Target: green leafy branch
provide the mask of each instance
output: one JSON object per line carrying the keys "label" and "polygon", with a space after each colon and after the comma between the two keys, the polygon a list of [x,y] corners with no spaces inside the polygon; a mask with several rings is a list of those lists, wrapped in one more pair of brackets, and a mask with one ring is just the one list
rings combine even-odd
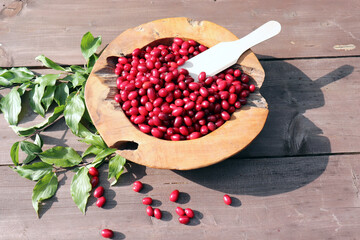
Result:
{"label": "green leafy branch", "polygon": [[[41,61],[45,67],[61,72],[56,74],[37,75],[25,67],[6,69],[0,69],[0,88],[11,88],[10,92],[0,100],[0,107],[5,119],[16,133],[26,139],[14,143],[11,149],[10,154],[13,164],[12,169],[22,177],[37,182],[33,190],[32,201],[34,209],[38,213],[39,203],[54,196],[58,187],[58,174],[62,171],[72,170],[76,171],[71,183],[71,196],[81,212],[85,213],[87,202],[92,188],[88,171],[90,167],[98,167],[107,160],[109,167],[108,179],[115,179],[110,185],[115,185],[124,169],[125,159],[115,153],[116,149],[109,148],[97,132],[88,114],[84,99],[84,90],[87,79],[98,57],[96,52],[102,41],[100,37],[95,38],[89,31],[83,37],[81,41],[81,51],[88,64],[82,67],[75,65],[68,67],[63,67],[43,55],[37,56],[36,60]],[[90,146],[80,155],[71,147],[56,146],[46,150],[42,150],[43,142],[39,134],[61,118],[65,118],[66,125],[70,128],[73,134],[79,137],[79,141],[86,143]],[[28,102],[33,112],[45,118],[41,123],[28,127],[18,127],[19,115],[22,109],[23,102]],[[84,158],[90,155],[95,156],[92,162],[85,162]],[[20,162],[19,156],[20,149],[27,157]],[[28,141],[34,137],[34,142]]]}

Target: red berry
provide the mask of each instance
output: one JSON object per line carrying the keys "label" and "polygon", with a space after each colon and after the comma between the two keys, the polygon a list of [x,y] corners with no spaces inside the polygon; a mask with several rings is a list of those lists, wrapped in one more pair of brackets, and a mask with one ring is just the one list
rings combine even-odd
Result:
{"label": "red berry", "polygon": [[225,111],[224,110],[221,114],[222,119],[226,121],[230,119],[231,117],[229,113]]}
{"label": "red berry", "polygon": [[206,73],[205,72],[201,72],[198,76],[198,79],[200,82],[205,81],[206,77]]}
{"label": "red berry", "polygon": [[188,224],[190,220],[190,218],[186,216],[180,216],[178,219],[181,224]]}
{"label": "red berry", "polygon": [[232,201],[231,197],[229,195],[225,194],[223,197],[224,203],[228,205],[231,205]]}
{"label": "red berry", "polygon": [[249,76],[245,74],[242,74],[241,77],[241,81],[244,83],[248,83],[249,81]]}
{"label": "red berry", "polygon": [[90,167],[88,171],[91,176],[98,176],[98,170],[94,167]]}
{"label": "red berry", "polygon": [[107,238],[112,238],[114,235],[113,231],[109,229],[103,229],[101,232],[102,237]]}
{"label": "red berry", "polygon": [[249,87],[249,91],[252,92],[256,91],[255,90],[255,85],[253,84],[252,83]]}
{"label": "red berry", "polygon": [[175,211],[176,211],[176,213],[180,216],[184,216],[185,214],[185,212],[181,207],[177,207]]}
{"label": "red berry", "polygon": [[235,77],[239,77],[241,75],[241,71],[238,69],[237,68],[234,72],[234,75]]}
{"label": "red berry", "polygon": [[141,187],[137,186],[133,186],[133,191],[138,192],[141,190]]}
{"label": "red berry", "polygon": [[154,214],[155,218],[160,219],[162,218],[162,213],[160,209],[156,208],[154,210]]}
{"label": "red berry", "polygon": [[132,184],[135,186],[139,186],[143,187],[143,186],[142,182],[141,182],[137,180],[138,181],[136,181]]}
{"label": "red berry", "polygon": [[178,190],[174,190],[170,195],[170,201],[175,202],[178,200],[179,195],[179,191]]}
{"label": "red berry", "polygon": [[143,187],[143,184],[139,181],[135,181],[133,185],[133,189],[135,192],[139,192]]}
{"label": "red berry", "polygon": [[100,196],[102,197],[98,198],[97,202],[96,200],[96,205],[100,208],[101,207],[105,204],[106,200],[107,199],[103,196]]}
{"label": "red berry", "polygon": [[149,205],[146,209],[147,215],[150,216],[154,216],[154,209],[150,206]]}
{"label": "red berry", "polygon": [[97,176],[93,176],[90,181],[90,182],[92,186],[92,188],[96,187],[97,186],[99,182],[99,178]]}
{"label": "red berry", "polygon": [[93,197],[99,198],[103,195],[104,191],[104,188],[102,186],[98,186],[100,187],[96,188],[93,195],[95,196]]}
{"label": "red berry", "polygon": [[148,197],[144,197],[146,198],[143,198],[142,203],[145,205],[151,205],[152,203],[152,198]]}
{"label": "red berry", "polygon": [[194,213],[192,209],[188,208],[186,208],[185,211],[186,216],[190,217],[188,218],[193,218],[194,217]]}

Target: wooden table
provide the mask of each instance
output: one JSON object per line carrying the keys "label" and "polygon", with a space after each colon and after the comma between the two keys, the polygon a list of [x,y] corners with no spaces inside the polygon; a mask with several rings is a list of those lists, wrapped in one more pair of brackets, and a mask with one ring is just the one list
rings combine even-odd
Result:
{"label": "wooden table", "polygon": [[[358,0],[335,1],[305,0],[301,1],[261,0],[248,1],[222,0],[179,1],[175,0],[131,1],[69,1],[24,0],[20,1],[0,0],[0,67],[26,66],[37,72],[45,72],[34,59],[40,53],[64,65],[84,63],[79,47],[80,39],[85,32],[90,31],[96,36],[102,35],[104,46],[120,33],[128,28],[159,18],[183,16],[198,20],[209,20],[224,26],[240,37],[271,19],[279,21],[283,27],[281,34],[265,43],[253,48],[266,71],[266,79],[261,91],[268,102],[270,113],[264,129],[251,145],[239,154],[217,165],[193,171],[176,171],[152,169],[130,163],[116,186],[110,187],[107,179],[107,164],[100,169],[101,183],[106,189],[107,204],[101,209],[96,207],[94,198],[90,198],[86,215],[82,214],[73,202],[70,195],[71,171],[59,175],[60,186],[55,196],[41,206],[39,220],[31,204],[32,189],[35,183],[20,177],[8,167],[12,165],[9,154],[11,145],[20,139],[9,127],[1,114],[0,121],[1,132],[0,153],[0,239],[101,239],[100,230],[107,227],[116,231],[115,239],[357,239],[360,235],[360,127],[360,5]],[[56,145],[71,146],[83,152],[87,145],[78,142],[62,121],[42,133],[46,149]],[[150,196],[157,200],[155,205],[164,211],[164,219],[158,220],[147,216],[140,200],[145,196]],[[195,210],[196,215],[189,225],[178,224],[175,206],[190,207]],[[147,184],[145,193],[139,194],[131,191],[131,184],[136,178]],[[181,193],[180,203],[176,204],[168,201],[169,193],[178,188]],[[234,198],[233,206],[224,205],[222,198],[225,192]],[[2,96],[9,90],[2,90]],[[27,118],[32,119],[31,113]]]}

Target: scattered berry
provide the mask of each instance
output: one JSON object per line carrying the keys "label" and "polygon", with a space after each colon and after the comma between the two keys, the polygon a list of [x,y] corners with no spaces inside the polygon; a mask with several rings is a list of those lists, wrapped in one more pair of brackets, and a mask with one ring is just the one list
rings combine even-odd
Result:
{"label": "scattered berry", "polygon": [[194,213],[192,209],[188,208],[186,208],[185,211],[186,216],[190,218],[193,218],[194,217]]}
{"label": "scattered berry", "polygon": [[106,200],[107,199],[103,196],[100,196],[102,197],[98,198],[97,202],[96,200],[96,205],[100,208],[101,207],[105,204]]}
{"label": "scattered berry", "polygon": [[170,195],[170,201],[175,202],[178,200],[179,195],[179,191],[178,190],[174,190]]}
{"label": "scattered berry", "polygon": [[156,208],[154,210],[154,214],[155,218],[160,219],[162,218],[162,213],[160,209]]}
{"label": "scattered berry", "polygon": [[178,219],[181,224],[188,224],[190,219],[188,216],[180,216]]}
{"label": "scattered berry", "polygon": [[91,176],[98,176],[98,174],[99,174],[97,169],[94,167],[90,167],[88,171]]}
{"label": "scattered berry", "polygon": [[104,188],[101,186],[99,186],[99,187],[95,189],[94,194],[93,194],[95,198],[99,198],[103,195],[104,191]]}
{"label": "scattered berry", "polygon": [[185,214],[185,212],[181,207],[177,207],[175,211],[176,211],[176,213],[180,216],[184,216]]}
{"label": "scattered berry", "polygon": [[147,215],[150,216],[154,216],[154,209],[150,206],[149,205],[146,209]]}
{"label": "scattered berry", "polygon": [[146,198],[143,198],[142,203],[145,205],[151,205],[152,203],[152,198],[148,197],[144,197]]}
{"label": "scattered berry", "polygon": [[228,205],[231,205],[232,201],[231,197],[229,195],[225,194],[223,197],[224,203]]}
{"label": "scattered berry", "polygon": [[139,192],[143,187],[143,184],[139,181],[135,181],[133,185],[133,189],[135,192]]}
{"label": "scattered berry", "polygon": [[99,178],[97,176],[93,176],[90,181],[90,182],[92,186],[92,188],[96,187],[97,186],[99,182]]}
{"label": "scattered berry", "polygon": [[103,229],[101,232],[102,237],[107,238],[112,238],[114,235],[113,231],[109,229]]}

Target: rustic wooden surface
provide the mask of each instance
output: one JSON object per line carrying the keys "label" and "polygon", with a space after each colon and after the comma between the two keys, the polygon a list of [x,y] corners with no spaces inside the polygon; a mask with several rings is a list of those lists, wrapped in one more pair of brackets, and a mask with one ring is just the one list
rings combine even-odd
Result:
{"label": "rustic wooden surface", "polygon": [[[188,171],[175,171],[152,169],[129,163],[126,172],[115,187],[110,187],[107,179],[107,165],[100,168],[101,182],[105,187],[108,203],[104,209],[97,208],[92,197],[84,217],[73,203],[70,194],[71,172],[59,173],[60,187],[55,196],[40,207],[40,220],[36,216],[31,203],[32,189],[35,183],[20,177],[9,168],[11,161],[9,154],[12,143],[19,140],[9,127],[1,114],[0,119],[0,239],[101,239],[99,233],[102,228],[110,228],[117,232],[114,239],[357,239],[360,235],[360,127],[360,53],[359,2],[355,0],[341,1],[297,1],[287,2],[278,0],[245,2],[232,0],[170,1],[61,1],[56,2],[29,0],[20,1],[0,0],[0,66],[40,66],[33,60],[38,54],[43,54],[65,65],[83,63],[79,47],[81,36],[87,31],[103,36],[103,47],[123,30],[158,18],[180,16],[213,21],[227,28],[240,37],[270,19],[279,20],[284,30],[276,38],[253,49],[260,60],[267,76],[261,90],[269,105],[269,116],[263,130],[253,143],[240,153],[221,163],[201,169]],[[57,145],[71,146],[80,151],[85,151],[86,145],[78,142],[62,121],[58,122],[42,135],[46,144],[44,149]],[[165,212],[163,221],[150,218],[145,214],[141,199],[145,196],[150,196],[157,200],[156,205]],[[177,205],[196,209],[195,219],[187,226],[178,224],[174,210]],[[136,178],[146,183],[145,193],[139,194],[131,191],[131,184]],[[168,201],[169,193],[176,188],[182,192],[179,205]],[[221,201],[224,193],[230,194],[234,201],[234,206],[227,206]],[[35,117],[30,113],[25,113],[25,125]],[[1,90],[0,95],[6,94],[7,90]],[[44,70],[33,68],[40,72]]]}

